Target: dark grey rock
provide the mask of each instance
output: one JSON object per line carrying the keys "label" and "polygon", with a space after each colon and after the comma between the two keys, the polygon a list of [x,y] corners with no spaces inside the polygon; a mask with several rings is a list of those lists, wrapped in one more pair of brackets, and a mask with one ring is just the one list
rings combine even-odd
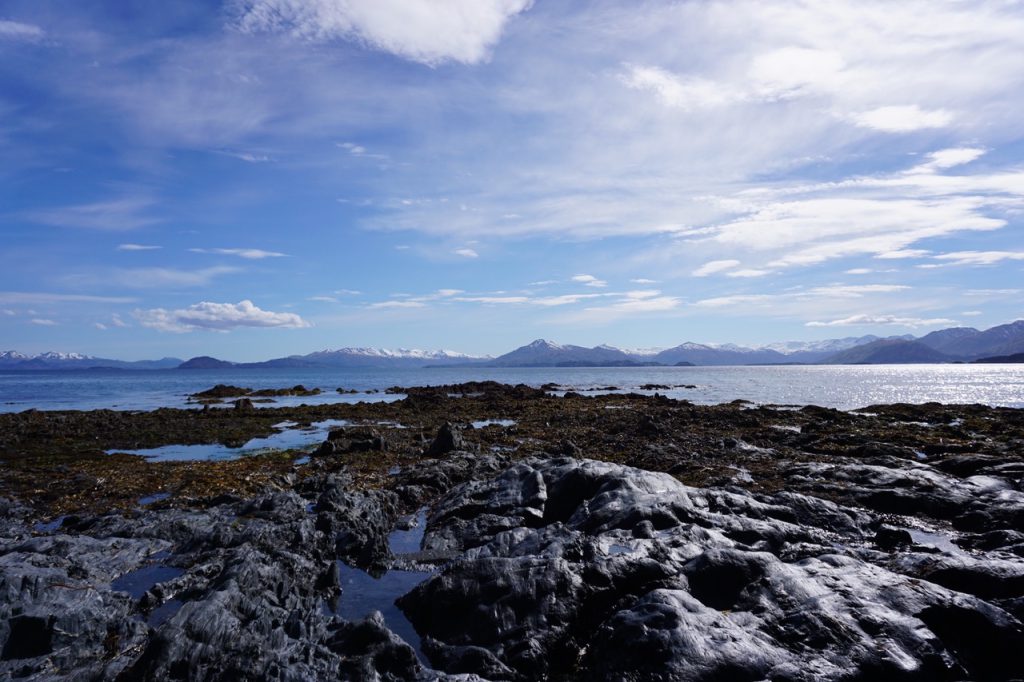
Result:
{"label": "dark grey rock", "polygon": [[[870,515],[792,493],[770,496],[690,488],[668,476],[605,463],[569,460],[528,460],[486,481],[475,480],[456,488],[436,506],[423,545],[461,552],[462,556],[397,602],[421,632],[433,640],[428,650],[433,665],[446,670],[488,671],[521,680],[570,675],[590,679],[718,680],[979,679],[1009,679],[1019,671],[1015,651],[1024,644],[1021,622],[1005,610],[976,596],[906,575],[914,569],[906,564],[897,571],[865,559],[890,560],[891,554],[844,551],[838,541],[864,544],[877,524]],[[956,616],[968,611],[984,638],[955,630]]]}
{"label": "dark grey rock", "polygon": [[454,451],[467,450],[467,445],[463,432],[466,426],[453,424],[449,422],[445,422],[439,429],[435,437],[423,454],[424,457],[430,458],[434,458],[443,456]]}

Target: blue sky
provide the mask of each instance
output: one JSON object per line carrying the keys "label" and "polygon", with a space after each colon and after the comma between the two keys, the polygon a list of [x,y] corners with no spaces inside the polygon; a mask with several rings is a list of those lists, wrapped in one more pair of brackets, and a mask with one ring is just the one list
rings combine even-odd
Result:
{"label": "blue sky", "polygon": [[0,346],[25,352],[64,350],[130,359],[205,353],[244,361],[349,345],[436,348],[498,354],[538,337],[585,345],[670,346],[686,340],[754,344],[783,340],[914,333],[955,325],[985,327],[1024,317],[1024,132],[1024,3],[1015,1],[619,2],[552,0],[181,0],[166,2],[4,0],[0,19]]}

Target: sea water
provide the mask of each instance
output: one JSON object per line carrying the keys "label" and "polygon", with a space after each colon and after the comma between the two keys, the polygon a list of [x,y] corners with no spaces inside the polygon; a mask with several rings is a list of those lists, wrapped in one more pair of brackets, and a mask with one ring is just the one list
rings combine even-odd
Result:
{"label": "sea water", "polygon": [[[811,404],[851,410],[875,404],[903,402],[978,403],[995,406],[1024,407],[1024,364],[932,365],[664,367],[589,368],[500,368],[466,367],[406,369],[358,369],[308,368],[120,371],[114,370],[41,371],[0,371],[0,411],[117,409],[122,410],[149,410],[161,407],[194,407],[187,396],[221,383],[256,389],[290,387],[298,384],[324,390],[319,396],[280,397],[256,407],[393,400],[402,396],[383,392],[388,387],[438,385],[487,380],[535,386],[553,383],[564,389],[588,393],[614,386],[620,392],[655,393],[637,388],[647,383],[673,387],[656,391],[671,397],[708,405],[742,399],[758,404],[799,405]],[[340,395],[338,388],[358,391]]]}

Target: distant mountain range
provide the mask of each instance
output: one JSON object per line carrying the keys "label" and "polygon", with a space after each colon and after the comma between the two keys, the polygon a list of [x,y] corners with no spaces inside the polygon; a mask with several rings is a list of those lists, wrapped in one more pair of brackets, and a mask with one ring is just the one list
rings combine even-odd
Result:
{"label": "distant mountain range", "polygon": [[341,348],[336,350],[323,350],[301,356],[296,355],[259,362],[245,363],[234,363],[206,356],[197,357],[180,364],[180,369],[264,368],[285,367],[351,367],[374,368],[397,368],[422,367],[428,365],[439,365],[482,364],[491,360],[490,356],[478,357],[447,350],[429,351],[414,349]]}
{"label": "distant mountain range", "polygon": [[908,335],[883,338],[873,335],[808,342],[784,342],[753,348],[728,344],[716,345],[688,342],[663,350],[625,350],[606,345],[589,348],[572,345],[562,345],[541,339],[497,357],[469,355],[446,350],[428,351],[411,349],[343,348],[250,363],[236,363],[206,356],[195,357],[185,362],[175,358],[130,362],[99,358],[73,353],[47,353],[31,356],[12,351],[0,352],[0,369],[34,370],[111,368],[116,369],[161,369],[176,368],[196,370],[233,368],[316,367],[409,368],[432,366],[532,367],[704,365],[857,364],[892,364],[984,361],[991,358],[1014,358],[1024,352],[1024,319],[985,330],[961,327],[939,330],[918,338]]}
{"label": "distant mountain range", "polygon": [[154,369],[170,369],[179,366],[183,361],[179,358],[168,357],[158,360],[126,361],[102,358],[75,353],[48,352],[35,355],[28,355],[13,351],[0,352],[0,369],[39,370],[66,369],[94,369],[98,368],[143,370]]}

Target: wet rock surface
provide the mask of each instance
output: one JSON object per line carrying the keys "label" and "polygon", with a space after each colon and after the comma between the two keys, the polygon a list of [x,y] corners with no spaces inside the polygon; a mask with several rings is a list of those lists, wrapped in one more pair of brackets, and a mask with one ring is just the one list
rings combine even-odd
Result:
{"label": "wet rock surface", "polygon": [[[260,410],[62,413],[0,416],[0,679],[274,679],[308,679],[1001,680],[1024,678],[1019,653],[1024,645],[1024,422],[1019,411],[970,406],[875,406],[862,413],[730,405],[700,407],[658,396],[552,396],[543,390],[485,384],[404,390],[408,397],[395,403]],[[303,465],[290,453],[261,455],[233,462],[152,463],[133,457],[89,454],[135,437],[154,444],[264,431],[286,418],[303,424],[323,418],[348,419]],[[418,548],[393,541],[424,508],[426,523]],[[471,422],[490,418],[509,424],[473,429]],[[142,505],[138,499],[159,489],[169,496]],[[358,596],[366,612],[342,608]]]}

